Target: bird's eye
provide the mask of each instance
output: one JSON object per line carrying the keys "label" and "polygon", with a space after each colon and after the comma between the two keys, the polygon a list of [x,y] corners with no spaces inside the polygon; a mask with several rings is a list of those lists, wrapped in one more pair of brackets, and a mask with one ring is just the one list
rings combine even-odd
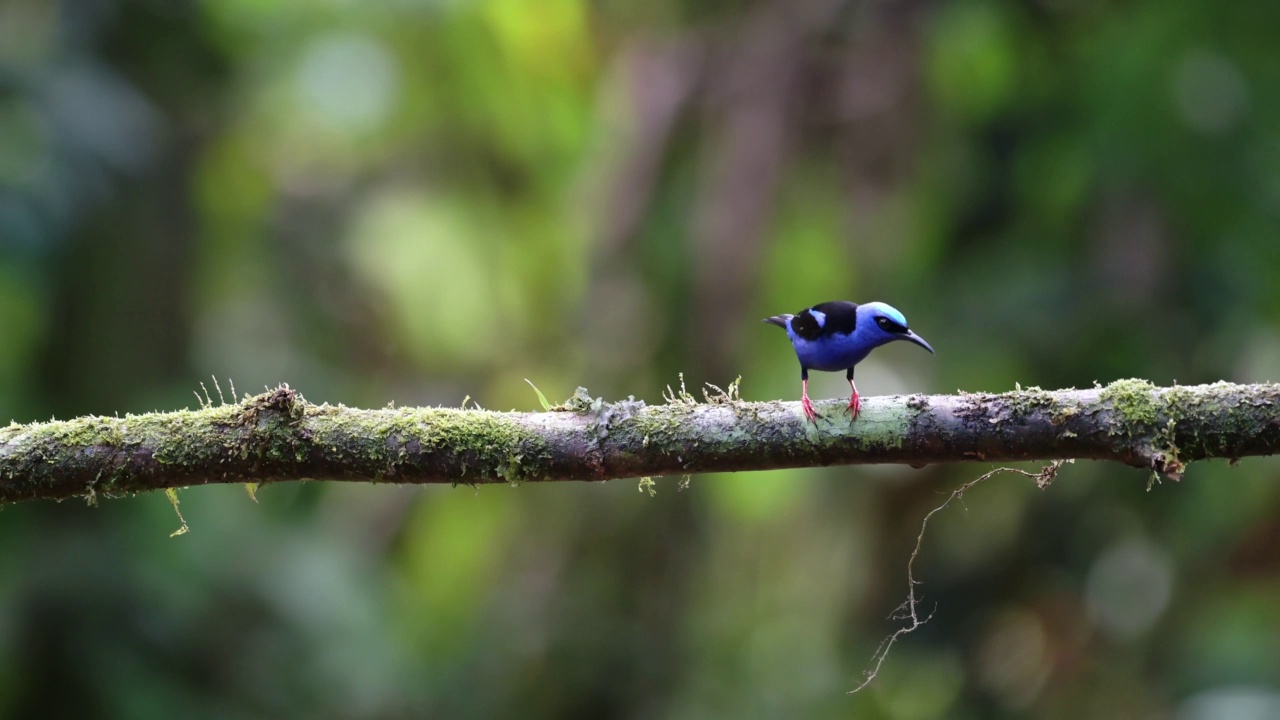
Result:
{"label": "bird's eye", "polygon": [[902,334],[908,332],[908,328],[900,324],[885,316],[878,316],[875,320],[878,326],[886,332]]}

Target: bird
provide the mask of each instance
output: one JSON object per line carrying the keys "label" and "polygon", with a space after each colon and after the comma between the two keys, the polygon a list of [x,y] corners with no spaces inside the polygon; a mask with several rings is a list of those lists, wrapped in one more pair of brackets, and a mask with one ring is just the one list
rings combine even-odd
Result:
{"label": "bird", "polygon": [[912,342],[934,354],[932,346],[910,329],[904,316],[900,311],[883,302],[856,303],[848,301],[831,301],[818,304],[793,314],[783,314],[765,318],[762,322],[782,327],[787,333],[801,366],[802,390],[802,407],[807,418],[816,424],[817,417],[807,392],[809,370],[835,372],[844,369],[851,388],[851,397],[847,410],[851,410],[853,419],[857,418],[862,404],[854,381],[854,366],[866,358],[873,349],[897,340]]}

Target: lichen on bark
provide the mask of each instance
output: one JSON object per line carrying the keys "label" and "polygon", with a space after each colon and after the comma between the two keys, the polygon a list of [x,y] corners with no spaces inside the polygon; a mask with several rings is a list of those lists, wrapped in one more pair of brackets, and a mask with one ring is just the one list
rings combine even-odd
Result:
{"label": "lichen on bark", "polygon": [[703,403],[684,390],[655,406],[633,399],[609,403],[581,389],[568,401],[543,412],[523,413],[434,407],[362,409],[311,403],[287,385],[231,403],[170,412],[9,425],[0,430],[0,502],[42,498],[95,497],[212,483],[265,483],[303,479],[411,483],[466,483],[586,480],[843,464],[996,461],[1072,458],[1112,460],[1177,478],[1192,461],[1275,453],[1280,447],[1280,386],[1217,384],[1160,388],[1144,380],[1123,380],[1101,388],[1049,391],[1032,387],[999,394],[920,395],[864,398],[862,413],[854,421],[840,400],[817,403],[818,423],[806,422],[797,402],[746,402],[737,397],[737,386],[705,393]]}

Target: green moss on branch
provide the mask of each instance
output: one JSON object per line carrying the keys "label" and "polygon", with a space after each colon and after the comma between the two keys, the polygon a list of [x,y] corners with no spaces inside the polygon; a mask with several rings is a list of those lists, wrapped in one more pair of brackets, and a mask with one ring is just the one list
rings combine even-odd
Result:
{"label": "green moss on branch", "polygon": [[312,404],[285,386],[235,403],[169,412],[18,425],[0,429],[0,503],[39,498],[97,497],[208,483],[265,483],[300,479],[467,484],[612,478],[862,463],[908,463],[1083,458],[1113,460],[1176,477],[1190,461],[1275,453],[1280,446],[1280,386],[1220,384],[1160,389],[1143,380],[1126,380],[1091,390],[1046,391],[1035,387],[999,394],[865,398],[862,414],[852,423],[841,401],[818,403],[819,424],[807,423],[796,402],[747,403],[737,398],[736,389],[706,393],[707,402],[697,402],[688,392],[672,393],[667,404],[651,406],[632,399],[610,403],[579,390],[570,401],[541,413],[506,413],[445,408],[390,408],[371,410]]}

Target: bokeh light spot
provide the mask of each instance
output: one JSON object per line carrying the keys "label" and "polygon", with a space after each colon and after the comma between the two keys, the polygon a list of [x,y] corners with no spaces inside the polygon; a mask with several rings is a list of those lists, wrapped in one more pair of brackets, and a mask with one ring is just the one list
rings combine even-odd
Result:
{"label": "bokeh light spot", "polygon": [[386,120],[398,101],[400,73],[397,62],[381,43],[374,38],[358,35],[328,35],[313,41],[303,54],[297,78],[300,97],[306,112],[321,124],[334,130],[354,133],[374,129]]}

